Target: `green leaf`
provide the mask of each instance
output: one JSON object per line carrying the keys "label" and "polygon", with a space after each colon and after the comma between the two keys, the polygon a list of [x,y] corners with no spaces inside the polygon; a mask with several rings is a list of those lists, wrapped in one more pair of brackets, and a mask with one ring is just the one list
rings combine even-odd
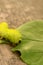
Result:
{"label": "green leaf", "polygon": [[21,59],[29,65],[43,65],[43,21],[31,21],[33,22],[29,22],[25,24],[24,24],[18,28],[16,28],[20,31],[22,35],[22,39],[21,43],[16,46],[16,47],[12,49],[13,52],[18,51],[20,51],[21,55],[21,57],[20,55]]}

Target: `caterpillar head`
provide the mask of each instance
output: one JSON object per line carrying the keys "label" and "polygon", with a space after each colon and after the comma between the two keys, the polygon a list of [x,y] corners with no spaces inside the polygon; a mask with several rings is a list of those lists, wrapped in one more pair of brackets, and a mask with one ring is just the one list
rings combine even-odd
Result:
{"label": "caterpillar head", "polygon": [[0,24],[0,28],[8,28],[8,24],[5,22],[1,22]]}

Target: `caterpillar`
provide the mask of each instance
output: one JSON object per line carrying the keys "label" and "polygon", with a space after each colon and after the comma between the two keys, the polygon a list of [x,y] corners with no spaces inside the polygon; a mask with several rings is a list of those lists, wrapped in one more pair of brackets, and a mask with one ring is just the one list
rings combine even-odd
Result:
{"label": "caterpillar", "polygon": [[0,22],[0,40],[4,40],[2,39],[7,40],[8,40],[13,44],[18,44],[19,41],[21,41],[22,36],[20,32],[16,29],[13,29],[9,28],[7,23],[6,22],[2,22],[1,24]]}

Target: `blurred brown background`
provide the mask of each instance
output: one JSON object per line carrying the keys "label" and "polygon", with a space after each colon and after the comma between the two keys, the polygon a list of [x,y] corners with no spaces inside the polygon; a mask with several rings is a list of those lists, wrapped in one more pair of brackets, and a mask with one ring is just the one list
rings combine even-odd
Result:
{"label": "blurred brown background", "polygon": [[[7,23],[11,26],[10,27],[16,28],[16,27],[21,25],[26,22],[33,20],[43,20],[43,0],[0,0],[0,22],[4,21],[9,22]],[[17,53],[14,54],[11,52],[10,47],[9,45],[2,44],[4,45],[0,45],[0,65],[27,65],[19,58],[21,57],[17,57],[19,56],[15,54]]]}

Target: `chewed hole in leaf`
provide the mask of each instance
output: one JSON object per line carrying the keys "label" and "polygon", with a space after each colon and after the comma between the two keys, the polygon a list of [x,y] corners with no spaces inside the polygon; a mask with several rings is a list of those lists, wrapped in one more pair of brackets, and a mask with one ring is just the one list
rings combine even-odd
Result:
{"label": "chewed hole in leaf", "polygon": [[21,56],[21,52],[17,50],[14,52],[17,56]]}

